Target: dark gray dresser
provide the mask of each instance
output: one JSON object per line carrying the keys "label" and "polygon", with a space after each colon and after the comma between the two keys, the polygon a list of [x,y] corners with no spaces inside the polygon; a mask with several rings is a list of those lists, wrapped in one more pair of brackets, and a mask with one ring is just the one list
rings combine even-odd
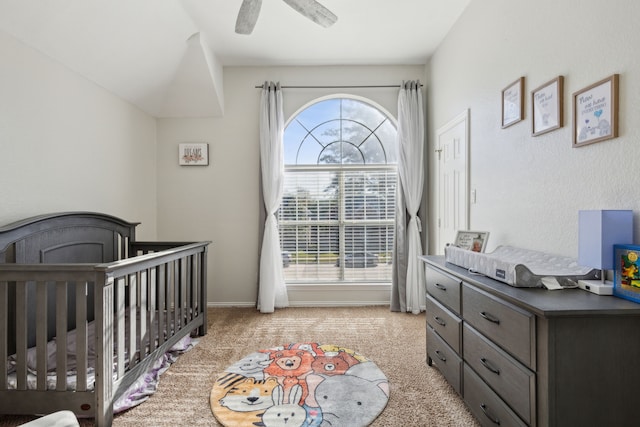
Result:
{"label": "dark gray dresser", "polygon": [[577,289],[550,291],[543,289],[516,288],[483,276],[471,274],[465,269],[445,262],[444,256],[422,256],[426,269],[427,293],[427,362],[429,366],[435,365],[464,400],[472,412],[483,426],[498,426],[621,427],[640,426],[640,407],[635,400],[640,394],[640,304],[610,296],[599,296]]}

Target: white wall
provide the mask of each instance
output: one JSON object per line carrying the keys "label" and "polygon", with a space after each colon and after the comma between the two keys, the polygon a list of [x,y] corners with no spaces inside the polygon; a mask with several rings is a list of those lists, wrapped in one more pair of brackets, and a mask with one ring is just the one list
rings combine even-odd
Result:
{"label": "white wall", "polygon": [[[245,67],[224,69],[225,115],[221,118],[193,119],[158,119],[158,227],[160,239],[178,239],[213,240],[209,254],[209,301],[214,304],[231,305],[251,305],[256,301],[258,277],[259,232],[260,199],[259,174],[259,112],[260,90],[255,88],[266,80],[279,81],[284,85],[367,85],[400,84],[402,80],[424,79],[424,66],[374,67],[281,67],[271,68]],[[208,167],[178,166],[178,146],[180,142],[209,142],[210,163]],[[287,118],[310,101],[335,92],[329,89],[284,89],[284,113]],[[397,117],[397,89],[375,89],[341,90],[341,92],[367,97]]]}
{"label": "white wall", "polygon": [[38,214],[63,211],[82,210],[103,212],[132,221],[141,221],[142,225],[138,228],[138,237],[142,239],[154,239],[156,234],[155,119],[4,33],[0,32],[0,225]]}
{"label": "white wall", "polygon": [[[471,205],[470,228],[490,231],[489,251],[502,243],[577,257],[577,231],[578,209],[631,209],[635,210],[635,241],[639,241],[640,186],[636,185],[637,162],[640,157],[640,104],[636,99],[640,89],[640,57],[637,50],[640,40],[636,19],[640,14],[640,4],[634,0],[613,0],[609,2],[554,0],[521,1],[505,0],[473,0],[429,63],[428,112],[430,154],[435,147],[436,130],[465,109],[470,108],[470,187],[477,190],[477,203]],[[619,138],[572,149],[571,129],[572,111],[572,93],[615,73],[620,73],[620,117]],[[559,75],[565,76],[564,106],[565,124],[563,128],[537,137],[531,137],[530,91]],[[520,76],[526,77],[525,121],[501,130],[501,90]],[[430,227],[434,227],[436,218],[431,187]],[[434,170],[432,159],[429,170]]]}

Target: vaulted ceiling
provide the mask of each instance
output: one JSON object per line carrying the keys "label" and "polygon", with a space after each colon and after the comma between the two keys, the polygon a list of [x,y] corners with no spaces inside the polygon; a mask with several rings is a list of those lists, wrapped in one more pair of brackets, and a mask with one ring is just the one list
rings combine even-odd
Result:
{"label": "vaulted ceiling", "polygon": [[0,30],[5,32],[156,117],[192,117],[221,116],[224,110],[222,89],[225,66],[375,65],[425,64],[434,51],[471,0],[319,0],[322,4],[338,16],[338,20],[332,27],[324,28],[305,18],[281,0],[264,0],[255,29],[251,35],[236,34],[234,28],[241,0],[0,0]]}

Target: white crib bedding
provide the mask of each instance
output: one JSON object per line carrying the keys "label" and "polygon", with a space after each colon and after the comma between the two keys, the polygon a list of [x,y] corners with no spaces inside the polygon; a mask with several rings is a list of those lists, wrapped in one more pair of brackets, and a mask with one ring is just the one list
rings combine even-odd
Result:
{"label": "white crib bedding", "polygon": [[544,287],[542,279],[548,277],[552,277],[564,288],[577,287],[577,280],[586,279],[595,279],[597,275],[597,270],[587,267],[579,266],[575,258],[550,254],[538,251],[507,246],[498,246],[492,253],[479,253],[463,249],[450,245],[445,248],[445,257],[446,261],[468,269],[472,272],[482,274],[515,287]]}
{"label": "white crib bedding", "polygon": [[[132,384],[114,404],[114,413],[119,413],[143,402],[156,391],[160,375],[166,371],[177,359],[179,355],[191,349],[198,342],[187,335],[181,339],[151,365],[148,370],[135,380]],[[66,387],[68,391],[76,390],[77,377],[76,348],[76,330],[67,332],[67,364]],[[88,350],[87,391],[93,391],[95,381],[95,333],[93,322],[89,322],[87,330],[89,346]],[[57,378],[56,368],[57,362],[57,344],[55,338],[47,343],[47,390],[56,390]],[[37,387],[37,376],[36,347],[27,349],[27,388],[34,391]],[[16,354],[9,356],[6,364],[7,372],[7,385],[9,390],[16,389],[17,385],[16,362]],[[114,362],[114,381],[118,379]]]}

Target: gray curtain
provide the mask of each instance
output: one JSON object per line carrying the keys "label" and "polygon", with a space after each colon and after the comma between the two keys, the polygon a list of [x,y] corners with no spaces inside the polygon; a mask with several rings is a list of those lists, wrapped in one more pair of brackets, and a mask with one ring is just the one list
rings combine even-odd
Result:
{"label": "gray curtain", "polygon": [[276,308],[289,306],[286,286],[284,281],[282,259],[276,213],[281,203],[283,190],[284,170],[283,140],[284,126],[282,93],[279,83],[265,82],[262,89],[260,112],[260,145],[262,192],[266,213],[260,258],[259,286],[257,307],[261,312],[270,313]]}
{"label": "gray curtain", "polygon": [[417,214],[421,203],[424,177],[424,166],[423,161],[425,136],[422,91],[419,81],[402,82],[399,93],[398,102],[398,142],[399,158],[398,165],[399,181],[396,214],[394,251],[394,269],[392,281],[392,293],[391,310],[419,314],[425,301],[426,293],[423,263],[417,257],[422,254],[421,232],[422,230],[421,221]]}

